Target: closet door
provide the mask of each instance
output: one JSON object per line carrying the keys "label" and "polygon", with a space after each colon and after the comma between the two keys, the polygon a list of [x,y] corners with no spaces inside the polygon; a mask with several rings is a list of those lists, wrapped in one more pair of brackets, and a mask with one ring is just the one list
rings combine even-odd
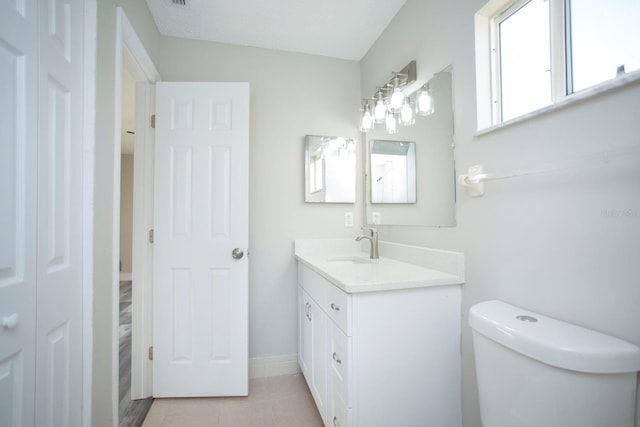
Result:
{"label": "closet door", "polygon": [[83,130],[83,0],[51,0],[40,2],[40,46],[41,54],[39,90],[38,199],[37,309],[36,370],[36,426],[79,426],[81,422],[82,382],[82,238],[83,218],[82,214]]}
{"label": "closet door", "polygon": [[4,426],[72,426],[81,424],[82,380],[82,251],[82,167],[83,35],[83,0],[53,0],[49,1],[22,0],[0,2],[0,177],[0,363],[0,423]]}
{"label": "closet door", "polygon": [[0,425],[18,427],[34,425],[35,346],[36,310],[35,302],[36,282],[35,260],[36,256],[37,137],[38,41],[38,21],[36,0],[0,1],[0,226]]}

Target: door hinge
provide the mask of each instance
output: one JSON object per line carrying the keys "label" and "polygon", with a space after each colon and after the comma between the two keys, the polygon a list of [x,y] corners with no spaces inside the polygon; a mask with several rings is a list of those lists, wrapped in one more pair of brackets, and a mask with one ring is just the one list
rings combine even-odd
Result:
{"label": "door hinge", "polygon": [[154,242],[154,229],[150,229],[148,233],[148,239],[149,243],[153,244]]}
{"label": "door hinge", "polygon": [[153,346],[150,346],[148,350],[148,358],[149,360],[153,360]]}
{"label": "door hinge", "polygon": [[151,116],[151,128],[156,128],[156,116],[155,114]]}

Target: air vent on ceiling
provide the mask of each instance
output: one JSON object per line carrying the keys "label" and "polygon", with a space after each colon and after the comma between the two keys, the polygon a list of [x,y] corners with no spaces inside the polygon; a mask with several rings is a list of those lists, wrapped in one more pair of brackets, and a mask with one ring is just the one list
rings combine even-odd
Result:
{"label": "air vent on ceiling", "polygon": [[182,8],[190,8],[190,0],[165,0],[165,3],[170,6]]}

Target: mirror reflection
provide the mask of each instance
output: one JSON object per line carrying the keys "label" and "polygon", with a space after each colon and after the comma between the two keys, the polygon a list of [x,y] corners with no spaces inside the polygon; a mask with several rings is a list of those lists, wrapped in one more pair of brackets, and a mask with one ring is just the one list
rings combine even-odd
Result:
{"label": "mirror reflection", "polygon": [[356,144],[355,140],[342,137],[307,135],[305,139],[305,201],[313,203],[355,203],[356,189]]}
{"label": "mirror reflection", "polygon": [[407,141],[372,140],[370,149],[371,171],[371,203],[416,203],[416,150],[415,143]]}
{"label": "mirror reflection", "polygon": [[[425,226],[455,226],[455,176],[453,150],[452,67],[450,66],[435,75],[420,88],[428,87],[431,100],[429,115],[417,115],[413,126],[398,126],[398,133],[391,134],[387,133],[384,126],[376,126],[368,133],[364,134],[367,140],[366,171],[366,219],[368,224]],[[378,164],[377,141],[385,141],[387,145],[394,143],[399,147],[401,143],[413,142],[415,161],[415,198],[402,202],[384,201],[386,195],[378,197],[381,186],[385,179],[378,181],[382,175]],[[414,104],[418,98],[419,90],[410,97]]]}

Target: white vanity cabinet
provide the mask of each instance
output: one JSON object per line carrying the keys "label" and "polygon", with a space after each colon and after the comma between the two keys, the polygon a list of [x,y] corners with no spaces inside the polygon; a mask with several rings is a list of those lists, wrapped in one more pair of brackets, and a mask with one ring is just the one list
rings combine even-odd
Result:
{"label": "white vanity cabinet", "polygon": [[353,356],[353,353],[351,348],[352,338],[348,336],[333,322],[329,322],[328,331],[328,350],[327,352],[330,356],[328,360],[328,406],[327,418],[329,426],[345,426],[353,426],[351,409],[352,405],[352,372],[351,368]]}
{"label": "white vanity cabinet", "polygon": [[[403,427],[434,426],[461,427],[460,386],[460,324],[461,320],[460,289],[458,285],[425,286],[379,291],[347,293],[305,264],[298,263],[299,304],[299,363],[320,412],[327,427]],[[310,319],[306,314],[310,306]]]}
{"label": "white vanity cabinet", "polygon": [[327,368],[325,358],[327,343],[327,315],[321,311],[319,306],[303,288],[299,286],[299,344],[298,359],[300,367],[307,381],[310,390],[320,413],[324,417],[326,413],[327,399]]}

